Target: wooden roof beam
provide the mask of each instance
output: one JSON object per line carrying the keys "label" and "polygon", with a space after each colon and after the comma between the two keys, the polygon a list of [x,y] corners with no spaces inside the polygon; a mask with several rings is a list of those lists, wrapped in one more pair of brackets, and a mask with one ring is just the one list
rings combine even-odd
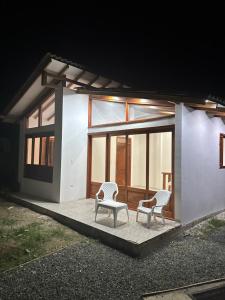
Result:
{"label": "wooden roof beam", "polygon": [[88,84],[88,86],[90,86],[97,81],[97,80],[100,76],[101,75],[96,75]]}
{"label": "wooden roof beam", "polygon": [[105,88],[113,81],[110,79],[104,84],[103,84],[101,88]]}
{"label": "wooden roof beam", "polygon": [[[83,76],[86,71],[84,70],[82,70],[73,80],[77,81]],[[71,82],[65,87],[70,88],[71,88],[71,87],[74,83]]]}

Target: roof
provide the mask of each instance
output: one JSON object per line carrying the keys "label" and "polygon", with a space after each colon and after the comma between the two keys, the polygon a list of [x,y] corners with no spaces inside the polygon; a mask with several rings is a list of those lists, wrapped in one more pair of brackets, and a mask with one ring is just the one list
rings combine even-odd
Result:
{"label": "roof", "polygon": [[[92,72],[85,67],[81,65],[50,53],[47,53],[42,59],[36,68],[9,104],[4,111],[4,120],[13,122],[20,118],[34,106],[39,101],[49,94],[52,88],[61,80],[67,80],[67,87],[75,86],[75,92],[93,95],[98,95],[115,96],[148,99],[167,101],[171,101],[174,103],[181,103],[179,102],[199,104],[204,105],[206,99],[218,104],[225,106],[225,100],[208,95],[192,95],[184,93],[167,91],[135,90],[121,83]],[[48,75],[53,79],[48,83]]]}
{"label": "roof", "polygon": [[19,90],[10,103],[8,104],[3,113],[8,120],[15,120],[19,118],[32,104],[35,100],[45,94],[50,89],[42,84],[42,72],[45,71],[51,74],[58,76],[65,76],[69,79],[78,81],[85,86],[87,85],[93,88],[98,88],[102,87],[107,88],[117,88],[121,86],[126,86],[118,82],[113,80],[92,72],[85,67],[81,65],[50,53],[47,53],[43,58],[24,84]]}

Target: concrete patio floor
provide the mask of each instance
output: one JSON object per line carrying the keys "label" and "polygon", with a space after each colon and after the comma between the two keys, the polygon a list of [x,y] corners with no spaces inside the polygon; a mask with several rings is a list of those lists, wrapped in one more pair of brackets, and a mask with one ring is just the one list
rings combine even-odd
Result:
{"label": "concrete patio floor", "polygon": [[129,223],[127,219],[126,210],[121,210],[118,214],[117,223],[117,227],[114,229],[113,220],[113,214],[109,217],[107,211],[99,210],[97,218],[97,222],[95,222],[95,216],[94,207],[95,203],[94,199],[84,199],[61,203],[57,203],[47,202],[37,198],[21,194],[11,194],[11,200],[39,212],[50,216],[62,223],[76,230],[81,233],[97,239],[132,256],[142,256],[146,255],[165,242],[172,233],[181,226],[178,222],[166,219],[166,224],[163,226],[161,218],[157,218],[156,221],[152,220],[151,227],[147,228],[146,214],[139,214],[139,222],[136,222],[136,212],[129,210]]}

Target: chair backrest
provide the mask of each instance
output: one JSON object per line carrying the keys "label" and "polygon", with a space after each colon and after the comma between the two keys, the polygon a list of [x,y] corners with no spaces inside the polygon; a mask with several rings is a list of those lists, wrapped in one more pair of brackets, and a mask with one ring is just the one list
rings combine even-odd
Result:
{"label": "chair backrest", "polygon": [[116,183],[114,182],[106,182],[102,183],[102,184],[100,188],[100,190],[102,190],[104,194],[103,199],[104,200],[114,200],[114,195],[115,197],[118,193],[118,187]]}
{"label": "chair backrest", "polygon": [[170,199],[171,193],[171,191],[165,190],[161,190],[157,192],[154,197],[156,200],[156,205],[163,206],[167,205]]}

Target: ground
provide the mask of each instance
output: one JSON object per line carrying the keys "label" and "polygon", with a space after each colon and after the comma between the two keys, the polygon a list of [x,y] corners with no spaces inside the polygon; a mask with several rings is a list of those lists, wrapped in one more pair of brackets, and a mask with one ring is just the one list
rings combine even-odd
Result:
{"label": "ground", "polygon": [[66,246],[76,243],[84,242],[86,238],[72,230],[55,221],[47,216],[36,213],[28,209],[0,199],[0,272],[11,268],[36,258],[56,251]]}
{"label": "ground", "polygon": [[132,258],[91,239],[85,238],[85,242],[75,243],[48,256],[43,257],[10,271],[2,273],[0,277],[0,299],[105,299],[139,299],[142,294],[147,292],[177,287],[197,282],[218,278],[225,276],[225,215],[224,213],[215,218],[211,219],[181,233],[166,246],[145,258],[137,259]]}

